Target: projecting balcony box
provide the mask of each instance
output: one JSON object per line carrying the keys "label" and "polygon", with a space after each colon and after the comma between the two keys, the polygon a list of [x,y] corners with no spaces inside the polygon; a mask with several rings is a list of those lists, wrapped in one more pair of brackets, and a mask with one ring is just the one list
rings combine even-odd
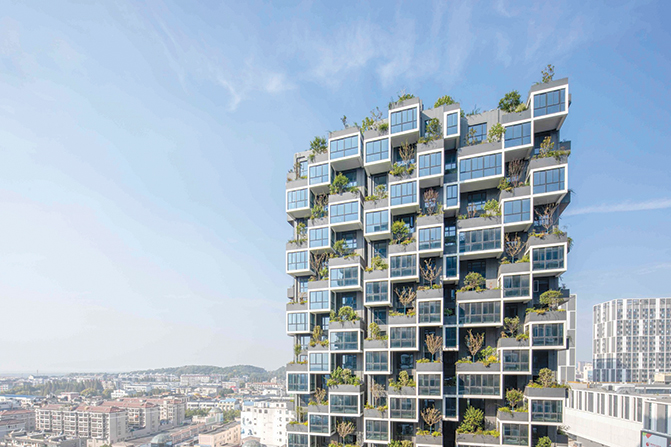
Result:
{"label": "projecting balcony box", "polygon": [[388,419],[389,415],[388,414],[388,410],[378,411],[380,410],[374,409],[364,409],[364,418],[371,419]]}
{"label": "projecting balcony box", "polygon": [[371,209],[366,211],[364,207],[364,238],[368,241],[386,240],[390,239],[392,235],[391,230],[392,225],[389,208]]}
{"label": "projecting balcony box", "polygon": [[486,289],[481,291],[465,291],[456,293],[456,298],[457,302],[472,301],[488,301],[501,299],[501,289]]}
{"label": "projecting balcony box", "polygon": [[420,194],[417,180],[412,178],[389,184],[389,196],[390,210],[392,215],[398,215],[419,212],[420,208]]}
{"label": "projecting balcony box", "polygon": [[389,277],[389,269],[387,268],[388,269],[380,270],[364,271],[364,281],[382,280],[390,278]]}
{"label": "projecting balcony box", "polygon": [[303,178],[295,178],[295,174],[289,174],[293,176],[291,180],[287,180],[285,188],[287,190],[302,188],[306,187],[308,185],[308,181],[307,177]]}
{"label": "projecting balcony box", "polygon": [[342,384],[340,385],[334,385],[329,387],[329,393],[346,394],[358,394],[364,391],[364,385],[350,385]]}
{"label": "projecting balcony box", "polygon": [[388,349],[388,340],[383,340],[365,339],[364,342],[364,350],[381,350]]}
{"label": "projecting balcony box", "polygon": [[286,371],[289,372],[307,372],[308,370],[308,364],[306,363],[300,364],[302,363],[290,363],[286,365]]}
{"label": "projecting balcony box", "polygon": [[497,411],[497,419],[500,421],[510,422],[525,423],[529,422],[529,412],[507,412]]}
{"label": "projecting balcony box", "polygon": [[437,362],[419,363],[419,361],[416,365],[416,372],[440,373],[442,373],[443,369],[443,362]]}
{"label": "projecting balcony box", "polygon": [[296,251],[290,251],[286,253],[286,258],[287,262],[286,267],[286,273],[293,276],[308,276],[314,275],[309,260],[309,254],[307,250],[298,250]]}
{"label": "projecting balcony box", "polygon": [[324,414],[328,414],[329,412],[329,408],[328,404],[324,405],[315,405],[311,404],[307,406],[308,412],[309,413]]}
{"label": "projecting balcony box", "polygon": [[369,130],[364,133],[364,150],[363,154],[364,162],[364,168],[368,175],[372,175],[389,172],[392,167],[391,157],[392,153],[389,136],[385,133],[374,130]]}
{"label": "projecting balcony box", "polygon": [[429,151],[417,154],[417,168],[420,188],[439,187],[442,185],[444,177],[444,151],[442,148],[443,140],[435,140],[422,146],[437,146],[437,150]]}
{"label": "projecting balcony box", "polygon": [[499,373],[501,370],[501,363],[492,363],[488,365],[478,362],[472,363],[456,363],[456,370],[457,374],[487,373]]}
{"label": "projecting balcony box", "polygon": [[454,104],[442,106],[443,118],[443,136],[449,143],[449,148],[455,147],[459,140],[461,133],[461,111],[459,102]]}
{"label": "projecting balcony box", "polygon": [[434,226],[443,224],[444,218],[442,214],[436,214],[438,215],[423,216],[419,216],[416,221],[416,227],[420,228],[421,227]]}
{"label": "projecting balcony box", "polygon": [[534,121],[534,133],[543,132],[556,130],[560,129],[568,114],[571,98],[569,93],[568,78],[564,78],[545,83],[537,84],[532,86],[529,93],[530,101],[530,108]]}
{"label": "projecting balcony box", "polygon": [[329,264],[329,280],[330,288],[334,291],[358,291],[362,290],[362,262],[360,257],[356,256],[353,258],[331,258]]}
{"label": "projecting balcony box", "polygon": [[511,191],[502,190],[500,193],[499,200],[500,201],[507,199],[516,198],[521,198],[530,197],[531,193],[531,186],[521,186],[512,189]]}
{"label": "projecting balcony box", "polygon": [[502,149],[502,142],[495,142],[493,143],[484,143],[460,148],[458,152],[459,175],[460,189],[461,193],[493,188],[497,187],[501,179],[504,175],[504,168]]}
{"label": "projecting balcony box", "polygon": [[407,315],[388,315],[388,325],[392,326],[393,325],[412,325],[417,324],[417,319],[416,315],[409,316]]}
{"label": "projecting balcony box", "polygon": [[521,122],[529,121],[531,118],[531,109],[528,109],[522,112],[503,113],[501,117],[501,124],[505,126],[506,125]]}
{"label": "projecting balcony box", "polygon": [[312,195],[307,187],[308,186],[290,189],[287,189],[285,196],[286,200],[286,212],[292,219],[310,217],[311,209]]}
{"label": "projecting balcony box", "polygon": [[417,395],[417,387],[404,386],[399,388],[389,386],[387,392],[388,396],[392,396],[396,397],[403,396],[413,396],[413,397]]}
{"label": "projecting balcony box", "polygon": [[549,388],[542,388],[532,387],[526,386],[524,392],[524,396],[528,398],[537,399],[542,399],[547,398],[549,399],[566,398],[567,393],[567,389],[563,387]]}
{"label": "projecting balcony box", "polygon": [[[528,176],[533,197],[534,206],[559,203],[563,201],[568,195],[568,164],[560,164],[556,166],[532,168],[531,165],[528,170]],[[553,163],[547,160],[556,160],[550,156],[542,159],[546,163]]]}
{"label": "projecting balcony box", "polygon": [[410,144],[416,143],[419,137],[421,108],[422,109],[420,98],[411,98],[406,100],[394,103],[389,111],[389,130],[392,147],[397,147],[406,142]]}
{"label": "projecting balcony box", "polygon": [[326,278],[326,280],[312,281],[308,281],[308,290],[313,290],[328,289],[329,287],[329,282]]}
{"label": "projecting balcony box", "polygon": [[418,300],[443,299],[443,289],[442,287],[439,289],[435,289],[417,290],[417,294],[416,299]]}
{"label": "projecting balcony box", "polygon": [[409,253],[407,254],[413,253],[417,251],[417,245],[414,241],[408,244],[404,244],[398,243],[389,245],[388,250],[389,255],[402,254]]}
{"label": "projecting balcony box", "polygon": [[567,268],[568,241],[556,243],[550,240],[560,240],[567,236],[559,236],[549,235],[542,238],[529,237],[529,243],[527,252],[531,260],[532,273],[536,276],[556,276],[565,272]]}
{"label": "projecting balcony box", "polygon": [[286,428],[288,433],[307,433],[308,431],[308,427],[309,426],[297,423],[295,424],[287,424]]}
{"label": "projecting balcony box", "polygon": [[458,220],[457,223],[457,227],[459,230],[463,230],[475,228],[487,227],[491,227],[497,225],[501,225],[501,216],[496,216],[488,217],[480,216],[482,217],[477,217]]}
{"label": "projecting balcony box", "polygon": [[342,130],[331,132],[329,136],[329,159],[332,168],[336,171],[341,171],[359,168],[363,166],[362,151],[362,141],[360,129],[354,126]]}
{"label": "projecting balcony box", "polygon": [[361,320],[349,321],[342,321],[338,322],[332,321],[329,324],[329,331],[348,330],[357,329],[362,330],[366,327],[364,321],[360,319]]}
{"label": "projecting balcony box", "polygon": [[286,311],[294,311],[292,312],[299,311],[306,311],[308,310],[308,306],[307,301],[303,302],[299,302],[297,303],[293,302],[287,303],[286,307]]}
{"label": "projecting balcony box", "polygon": [[515,338],[509,337],[507,338],[503,337],[498,339],[497,344],[497,348],[507,348],[516,349],[514,348],[524,349],[529,347],[529,339],[522,339],[518,340]]}
{"label": "projecting balcony box", "polygon": [[425,445],[432,446],[436,445],[443,446],[443,439],[442,435],[440,436],[424,435],[418,435],[414,437],[414,446],[420,446]]}
{"label": "projecting balcony box", "polygon": [[499,437],[491,436],[492,435],[477,434],[457,433],[456,436],[457,445],[462,446],[470,446],[493,445],[500,445]]}
{"label": "projecting balcony box", "polygon": [[383,198],[375,200],[369,200],[364,202],[364,211],[380,210],[388,207],[389,205],[389,201],[388,196],[387,198]]}
{"label": "projecting balcony box", "polygon": [[531,312],[527,313],[525,317],[524,324],[535,323],[557,322],[561,322],[566,321],[567,316],[567,312],[563,311],[547,311],[543,313]]}

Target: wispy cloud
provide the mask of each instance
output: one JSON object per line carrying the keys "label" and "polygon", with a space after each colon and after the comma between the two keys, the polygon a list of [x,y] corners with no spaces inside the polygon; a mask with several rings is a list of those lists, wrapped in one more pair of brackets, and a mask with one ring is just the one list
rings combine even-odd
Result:
{"label": "wispy cloud", "polygon": [[671,198],[663,198],[661,199],[652,199],[638,202],[628,201],[610,204],[603,204],[573,209],[569,209],[564,215],[569,216],[599,213],[627,212],[636,211],[642,211],[664,209],[671,208]]}

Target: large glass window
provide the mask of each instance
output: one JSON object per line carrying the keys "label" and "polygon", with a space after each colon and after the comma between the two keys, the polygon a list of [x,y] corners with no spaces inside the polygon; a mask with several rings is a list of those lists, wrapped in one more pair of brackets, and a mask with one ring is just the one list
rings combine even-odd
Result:
{"label": "large glass window", "polygon": [[532,338],[532,346],[559,346],[563,345],[563,324],[559,323],[553,324],[537,324],[533,325]]}
{"label": "large glass window", "polygon": [[322,164],[320,165],[316,165],[310,166],[309,171],[309,184],[314,185],[324,183],[329,183],[329,164]]}
{"label": "large glass window", "polygon": [[358,248],[358,240],[356,231],[348,231],[346,232],[342,232],[337,234],[336,239],[339,240],[343,240],[348,250],[354,250]]}
{"label": "large glass window", "polygon": [[522,297],[530,295],[530,280],[529,275],[517,275],[513,276],[504,276],[503,281],[504,297]]}
{"label": "large glass window", "polygon": [[469,302],[459,305],[459,320],[460,324],[483,324],[500,322],[501,314],[500,302],[480,302],[468,303]]}
{"label": "large glass window", "polygon": [[392,419],[416,419],[416,402],[414,398],[389,398],[390,415]]}
{"label": "large glass window", "polygon": [[373,322],[374,322],[379,325],[386,325],[387,323],[387,309],[383,308],[373,308],[372,310],[373,318]]}
{"label": "large glass window", "polygon": [[389,230],[389,215],[388,211],[384,210],[385,211],[379,211],[366,213],[366,233],[384,232]]}
{"label": "large glass window", "polygon": [[389,143],[388,139],[380,139],[382,140],[371,141],[366,143],[366,161],[367,163],[383,160],[389,160]]}
{"label": "large glass window", "polygon": [[446,256],[444,262],[445,267],[444,270],[444,274],[446,278],[452,278],[457,276],[457,256]]}
{"label": "large glass window", "polygon": [[438,396],[442,395],[441,382],[441,376],[437,374],[418,374],[418,394],[421,396]]}
{"label": "large glass window", "polygon": [[310,310],[328,310],[330,307],[330,293],[326,290],[321,291],[311,291],[309,295],[309,306]]}
{"label": "large glass window", "polygon": [[389,441],[388,430],[388,422],[379,420],[366,420],[366,439],[370,440],[383,441]]}
{"label": "large glass window", "polygon": [[329,353],[316,352],[318,353],[309,353],[309,361],[310,371],[325,372],[329,371]]}
{"label": "large glass window", "polygon": [[390,348],[416,348],[416,329],[413,327],[393,327],[393,326],[389,328],[389,332]]}
{"label": "large glass window", "polygon": [[308,201],[308,189],[300,189],[300,190],[287,191],[287,209],[290,210],[302,208],[305,208],[309,206]]}
{"label": "large glass window", "polygon": [[441,323],[442,301],[419,301],[418,304],[418,313],[419,323]]}
{"label": "large glass window", "polygon": [[309,414],[309,426],[310,424],[309,431],[312,433],[329,433],[329,415]]}
{"label": "large glass window", "polygon": [[452,398],[446,397],[444,400],[445,405],[444,406],[445,410],[444,415],[446,417],[453,418],[457,417],[457,398]]}
{"label": "large glass window", "polygon": [[499,375],[487,375],[470,374],[466,375],[459,375],[459,395],[500,395],[500,384]]}
{"label": "large glass window", "polygon": [[390,265],[391,277],[416,276],[417,272],[416,259],[416,255],[403,255],[401,256],[395,256],[390,258]]}
{"label": "large glass window", "polygon": [[391,134],[393,134],[410,130],[417,128],[417,108],[413,107],[413,108],[391,113]]}
{"label": "large glass window", "polygon": [[486,192],[474,192],[467,195],[467,208],[468,212],[473,213],[482,213],[484,209],[484,205],[485,205],[487,201]]}
{"label": "large glass window", "polygon": [[391,185],[390,190],[390,202],[391,206],[416,203],[417,202],[416,181],[406,183],[396,184]]}
{"label": "large glass window", "polygon": [[465,180],[474,179],[502,174],[501,153],[494,154],[466,159],[460,161],[460,180]]}
{"label": "large glass window", "polygon": [[299,374],[295,374],[291,373],[287,375],[287,383],[289,392],[309,392],[308,381],[308,373]]}
{"label": "large glass window", "polygon": [[442,248],[442,231],[441,227],[433,227],[431,228],[420,228],[418,232],[419,234],[419,250],[433,250]]}
{"label": "large glass window", "polygon": [[445,207],[454,207],[458,205],[458,185],[445,185]]}
{"label": "large glass window", "polygon": [[502,350],[503,367],[503,371],[524,372],[529,370],[529,350]]}
{"label": "large glass window", "polygon": [[484,277],[487,278],[486,269],[486,260],[481,259],[479,260],[471,260],[467,261],[466,270],[468,272],[473,272],[478,273]]}
{"label": "large glass window", "polygon": [[533,251],[533,270],[541,270],[564,269],[564,246],[552,246],[554,247],[534,248]]}
{"label": "large glass window", "polygon": [[308,270],[308,251],[299,251],[297,252],[291,252],[287,253],[287,271]]}
{"label": "large glass window", "polygon": [[366,282],[366,291],[365,298],[366,304],[380,302],[385,302],[389,301],[388,288],[388,281],[384,281],[380,282]]}
{"label": "large glass window", "polygon": [[457,331],[457,327],[444,327],[444,348],[458,348]]}
{"label": "large glass window", "polygon": [[481,143],[487,139],[487,123],[482,123],[480,124],[470,125],[468,128],[468,135],[469,143]]}
{"label": "large glass window", "polygon": [[520,200],[513,200],[504,202],[504,223],[509,223],[529,221],[531,219],[530,204],[530,199],[522,199]]}
{"label": "large glass window", "polygon": [[533,177],[534,185],[533,190],[534,194],[538,194],[556,191],[561,191],[565,189],[565,168],[561,167],[559,168],[534,172]]}
{"label": "large glass window", "polygon": [[367,372],[384,372],[388,371],[388,351],[366,351],[366,362],[365,367]]}
{"label": "large glass window", "polygon": [[388,249],[388,242],[386,241],[374,241],[376,242],[372,242],[372,245],[373,257],[378,256],[383,259],[387,259]]}
{"label": "large glass window", "polygon": [[534,117],[542,116],[554,113],[563,112],[565,109],[565,89],[560,89],[555,91],[534,95]]}
{"label": "large glass window", "polygon": [[330,158],[334,159],[346,157],[358,154],[359,149],[358,148],[359,140],[359,136],[351,136],[353,137],[342,138],[344,139],[335,140],[330,142]]}
{"label": "large glass window", "polygon": [[485,229],[460,232],[459,235],[459,249],[460,253],[465,253],[477,251],[492,250],[501,248],[501,232],[500,228],[494,228],[490,229]]}
{"label": "large glass window", "polygon": [[308,322],[308,313],[287,313],[287,332],[305,332],[309,331]]}
{"label": "large glass window", "polygon": [[457,251],[457,242],[456,223],[452,222],[446,222],[444,228],[444,254],[455,254]]}
{"label": "large glass window", "polygon": [[359,414],[358,403],[358,395],[344,395],[330,394],[329,397],[330,405],[330,409],[331,413],[350,414]]}
{"label": "large glass window", "polygon": [[523,424],[503,424],[503,445],[515,445],[526,446],[529,444],[528,437],[528,426]]}
{"label": "large glass window", "polygon": [[442,174],[442,162],[440,153],[430,153],[432,154],[419,155],[419,176],[421,177]]}
{"label": "large glass window", "polygon": [[340,287],[357,286],[359,283],[359,267],[346,267],[344,268],[335,268],[331,269],[330,276],[330,283],[331,287]]}
{"label": "large glass window", "polygon": [[288,433],[288,438],[287,447],[308,447],[308,434],[292,433]]}
{"label": "large glass window", "polygon": [[329,346],[332,351],[355,351],[359,349],[358,332],[354,331],[340,332],[335,332],[331,331],[329,334],[330,338]]}
{"label": "large glass window", "polygon": [[550,400],[546,401],[532,400],[531,407],[531,422],[539,422],[562,423],[562,409],[563,401],[559,400]]}
{"label": "large glass window", "polygon": [[309,248],[328,247],[329,245],[329,228],[325,227],[321,228],[313,228],[309,230]]}
{"label": "large glass window", "polygon": [[459,113],[451,113],[446,116],[446,136],[455,135],[458,133]]}
{"label": "large glass window", "polygon": [[359,219],[358,211],[360,206],[358,202],[348,202],[346,203],[334,204],[330,206],[330,224],[356,221]]}
{"label": "large glass window", "polygon": [[519,146],[529,144],[531,143],[531,122],[505,127],[505,146],[506,148]]}

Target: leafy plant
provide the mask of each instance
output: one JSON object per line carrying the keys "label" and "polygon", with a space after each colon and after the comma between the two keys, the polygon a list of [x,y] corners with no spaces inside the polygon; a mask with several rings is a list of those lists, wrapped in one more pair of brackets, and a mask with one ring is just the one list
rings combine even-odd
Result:
{"label": "leafy plant", "polygon": [[429,188],[424,191],[423,195],[424,203],[424,214],[429,215],[435,215],[440,213],[439,193],[435,188]]}
{"label": "leafy plant", "polygon": [[506,391],[506,400],[507,400],[509,404],[511,409],[515,409],[518,403],[522,402],[524,398],[523,392],[519,390],[515,389],[510,389]]}
{"label": "leafy plant", "polygon": [[295,346],[294,344],[294,349],[295,361],[298,362],[298,359],[303,350],[301,344],[296,344]]}
{"label": "leafy plant", "polygon": [[388,131],[389,127],[389,125],[387,122],[383,122],[378,125],[378,130],[383,133]]}
{"label": "leafy plant", "polygon": [[432,288],[435,280],[441,276],[442,270],[442,266],[437,266],[435,262],[429,259],[424,260],[424,266],[420,265],[420,272],[423,280]]}
{"label": "leafy plant", "polygon": [[484,416],[484,412],[477,408],[473,407],[469,405],[466,409],[463,419],[456,431],[458,433],[475,433],[479,430],[483,430]]}
{"label": "leafy plant", "polygon": [[517,263],[529,263],[530,261],[529,254],[525,254],[523,257],[516,261],[514,262]]}
{"label": "leafy plant", "polygon": [[388,107],[390,109],[394,108],[397,105],[406,100],[414,98],[414,94],[405,93],[405,90],[402,90],[402,91],[398,93],[398,97],[397,100],[393,100],[393,99],[389,102]]}
{"label": "leafy plant", "polygon": [[404,222],[399,220],[392,223],[392,243],[398,244],[408,239],[409,235],[409,229],[408,225]]}
{"label": "leafy plant", "polygon": [[389,266],[388,265],[379,255],[373,257],[371,262],[373,271],[374,270],[387,270]]}
{"label": "leafy plant", "polygon": [[537,443],[535,447],[552,447],[552,442],[550,438],[546,436],[542,436],[544,437],[539,438]]}
{"label": "leafy plant", "polygon": [[519,315],[514,317],[504,317],[504,329],[507,331],[506,336],[513,337],[517,337],[519,331],[520,321]]}
{"label": "leafy plant", "polygon": [[559,306],[564,300],[562,292],[558,290],[548,290],[540,295],[540,303],[545,306],[552,310],[556,310]]}
{"label": "leafy plant", "polygon": [[324,194],[316,195],[313,203],[313,207],[311,209],[311,219],[316,219],[328,216],[328,195]]}
{"label": "leafy plant", "polygon": [[521,103],[515,108],[514,112],[519,113],[526,111],[528,108],[526,104],[525,103]]}
{"label": "leafy plant", "polygon": [[517,257],[526,247],[526,243],[522,241],[521,237],[516,233],[512,234],[507,232],[505,236],[504,248],[506,252],[510,257],[512,261],[515,261]]}
{"label": "leafy plant", "polygon": [[345,192],[349,192],[357,189],[354,187],[349,187],[350,180],[342,173],[338,173],[330,186],[330,194],[341,194]]}
{"label": "leafy plant", "polygon": [[395,291],[399,301],[404,307],[404,314],[408,315],[407,307],[413,303],[416,297],[416,293],[412,287],[404,287],[400,288],[396,288]]}
{"label": "leafy plant", "polygon": [[483,286],[486,284],[486,280],[480,273],[476,272],[469,272],[464,279],[464,284],[462,290],[465,291],[475,290],[476,291],[481,291]]}
{"label": "leafy plant", "polygon": [[488,142],[492,143],[493,142],[499,142],[503,136],[505,132],[505,128],[499,123],[496,123],[496,124],[492,126],[488,132]]}
{"label": "leafy plant", "polygon": [[313,161],[316,155],[324,153],[327,151],[327,140],[323,137],[316,136],[310,144],[311,155],[310,156],[311,161]]}
{"label": "leafy plant", "polygon": [[336,425],[336,430],[342,442],[344,443],[347,437],[352,434],[356,431],[356,427],[354,423],[350,421],[342,421]]}
{"label": "leafy plant", "polygon": [[451,105],[456,103],[456,102],[452,97],[448,95],[444,95],[436,100],[434,107],[435,108],[439,107],[443,105]]}
{"label": "leafy plant", "polygon": [[527,333],[520,333],[515,337],[517,341],[526,340],[530,339],[529,338],[529,334]]}
{"label": "leafy plant", "polygon": [[314,395],[314,399],[316,404],[319,405],[325,404],[326,400],[327,391],[325,389],[321,388],[317,388],[315,391]]}
{"label": "leafy plant", "polygon": [[388,339],[386,335],[382,335],[382,333],[377,323],[373,322],[369,324],[369,338],[373,340],[384,340]]}
{"label": "leafy plant", "polygon": [[513,91],[506,93],[504,97],[499,101],[499,109],[509,113],[514,111],[521,103],[520,99],[520,95],[517,90],[513,90]]}
{"label": "leafy plant", "polygon": [[490,199],[490,200],[486,202],[483,206],[484,214],[483,212],[483,217],[492,217],[501,215],[500,206],[498,200],[494,199]]}
{"label": "leafy plant", "polygon": [[442,416],[440,411],[439,411],[434,407],[427,407],[420,413],[424,421],[429,427],[430,431],[433,431],[433,427],[442,420]]}
{"label": "leafy plant", "polygon": [[419,139],[419,143],[426,143],[442,138],[442,128],[439,119],[435,118],[431,118],[428,122],[425,129],[425,136]]}
{"label": "leafy plant", "polygon": [[546,68],[545,68],[541,71],[542,77],[542,83],[547,83],[553,80],[554,74],[554,66],[550,64],[548,64]]}
{"label": "leafy plant", "polygon": [[544,368],[539,371],[539,375],[536,382],[543,388],[547,388],[552,386],[556,384],[555,379],[555,375],[553,371],[548,368]]}
{"label": "leafy plant", "polygon": [[432,356],[432,360],[436,361],[436,353],[442,350],[443,342],[443,338],[434,334],[427,334],[425,340],[425,344],[429,352]]}
{"label": "leafy plant", "polygon": [[508,192],[512,191],[513,187],[513,186],[510,182],[507,177],[505,177],[500,180],[498,187],[499,190],[504,191],[508,191]]}
{"label": "leafy plant", "polygon": [[332,371],[330,377],[327,382],[327,386],[329,387],[341,385],[352,385],[357,386],[361,385],[361,380],[357,376],[353,375],[351,369],[338,367]]}
{"label": "leafy plant", "polygon": [[466,342],[466,346],[471,355],[471,358],[474,359],[476,355],[481,348],[484,343],[485,333],[478,333],[474,335],[471,329],[469,329],[465,340]]}
{"label": "leafy plant", "polygon": [[388,197],[386,185],[377,185],[375,188],[374,192],[375,193],[365,197],[365,201],[375,201],[386,198]]}
{"label": "leafy plant", "polygon": [[345,240],[343,239],[338,239],[340,240],[336,240],[333,244],[332,247],[335,253],[336,257],[342,257],[348,254],[349,252],[349,248]]}
{"label": "leafy plant", "polygon": [[409,376],[407,371],[403,370],[399,374],[397,382],[392,379],[390,380],[389,385],[398,391],[400,391],[404,387],[416,387],[415,381]]}

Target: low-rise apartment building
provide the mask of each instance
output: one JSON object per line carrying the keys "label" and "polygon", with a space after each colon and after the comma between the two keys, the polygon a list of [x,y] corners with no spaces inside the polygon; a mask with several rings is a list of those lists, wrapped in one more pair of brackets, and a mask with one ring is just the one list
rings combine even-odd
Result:
{"label": "low-rise apartment building", "polygon": [[24,431],[19,433],[11,433],[6,436],[4,440],[0,442],[0,447],[83,447],[85,444],[81,438],[76,437],[74,438],[63,435],[53,435],[42,433],[34,433],[26,434]]}
{"label": "low-rise apartment building", "polygon": [[30,409],[13,409],[7,410],[0,411],[0,421],[16,421],[22,423],[26,431],[30,432],[35,430],[35,414],[34,410]]}
{"label": "low-rise apartment building", "polygon": [[134,400],[123,400],[119,401],[109,401],[103,402],[102,406],[109,407],[116,407],[126,409],[127,425],[130,431],[134,431],[133,436],[142,436],[158,432],[160,427],[160,408],[153,403]]}
{"label": "low-rise apartment building", "polygon": [[242,438],[253,437],[259,438],[259,443],[268,447],[279,447],[287,445],[287,431],[286,427],[289,422],[295,420],[292,403],[287,399],[269,399],[255,402],[246,401],[241,412],[241,434]]}
{"label": "low-rise apartment building", "polygon": [[55,433],[61,433],[67,436],[99,440],[108,443],[112,443],[125,440],[129,435],[126,410],[115,406],[88,406],[84,405],[76,406],[50,404],[35,410],[36,430]]}
{"label": "low-rise apartment building", "polygon": [[227,445],[230,446],[239,446],[241,439],[241,426],[240,422],[231,422],[212,432],[199,435],[198,444],[201,447],[222,447]]}

